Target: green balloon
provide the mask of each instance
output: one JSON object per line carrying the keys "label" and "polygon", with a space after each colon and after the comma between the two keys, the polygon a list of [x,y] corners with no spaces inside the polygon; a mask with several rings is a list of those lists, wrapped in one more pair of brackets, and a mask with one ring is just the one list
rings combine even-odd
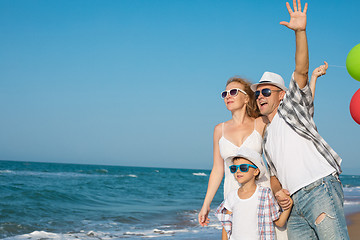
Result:
{"label": "green balloon", "polygon": [[348,72],[351,76],[353,78],[358,81],[360,81],[360,44],[359,44],[352,48],[348,54],[346,61],[346,67]]}

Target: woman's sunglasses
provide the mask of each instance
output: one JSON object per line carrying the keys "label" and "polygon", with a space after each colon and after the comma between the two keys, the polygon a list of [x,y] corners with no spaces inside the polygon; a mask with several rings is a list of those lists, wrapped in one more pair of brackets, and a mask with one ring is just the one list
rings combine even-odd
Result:
{"label": "woman's sunglasses", "polygon": [[[261,94],[265,97],[269,97],[270,96],[272,92],[279,92],[284,90],[272,90],[268,88],[265,88],[261,90]],[[257,99],[259,97],[260,93],[260,91],[258,90],[256,91],[255,92],[255,99]]]}
{"label": "woman's sunglasses", "polygon": [[228,94],[233,97],[237,96],[239,91],[246,95],[248,94],[243,90],[238,88],[233,88],[235,89],[226,90],[221,93],[221,96],[223,99],[227,97]]}
{"label": "woman's sunglasses", "polygon": [[230,168],[230,172],[233,173],[234,173],[238,170],[236,169],[240,169],[241,172],[248,172],[249,168],[250,167],[254,167],[252,168],[257,169],[258,167],[254,165],[248,164],[242,164],[238,165],[232,165],[228,168]]}

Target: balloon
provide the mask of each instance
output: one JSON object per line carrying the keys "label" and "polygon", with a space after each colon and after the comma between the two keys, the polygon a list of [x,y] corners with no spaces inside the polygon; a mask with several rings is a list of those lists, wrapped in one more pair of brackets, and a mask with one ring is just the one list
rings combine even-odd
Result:
{"label": "balloon", "polygon": [[346,67],[348,72],[351,76],[353,78],[358,81],[360,81],[360,44],[359,44],[352,48],[348,54],[346,61]]}
{"label": "balloon", "polygon": [[360,89],[358,89],[353,96],[350,102],[350,113],[354,121],[360,125]]}

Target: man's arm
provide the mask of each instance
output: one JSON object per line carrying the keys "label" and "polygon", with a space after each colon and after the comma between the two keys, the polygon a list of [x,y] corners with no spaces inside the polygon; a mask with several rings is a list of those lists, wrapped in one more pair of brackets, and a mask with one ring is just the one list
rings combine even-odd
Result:
{"label": "man's arm", "polygon": [[307,3],[306,3],[302,12],[300,0],[296,4],[296,0],[293,0],[293,4],[294,10],[292,10],[288,1],[286,4],[288,11],[290,15],[290,21],[288,22],[283,21],[279,23],[285,26],[292,30],[294,30],[296,39],[295,65],[294,78],[300,88],[302,88],[306,86],[308,79],[309,63],[308,46],[306,34],[306,24],[307,16],[306,18],[307,7]]}
{"label": "man's arm", "polygon": [[282,189],[282,186],[276,176],[271,176],[270,178],[270,182],[271,188],[274,194],[275,193],[276,193]]}
{"label": "man's arm", "polygon": [[271,176],[270,179],[271,188],[273,192],[278,203],[283,210],[287,210],[287,209],[291,208],[291,204],[290,193],[285,189],[283,189],[281,184],[277,178],[276,176]]}

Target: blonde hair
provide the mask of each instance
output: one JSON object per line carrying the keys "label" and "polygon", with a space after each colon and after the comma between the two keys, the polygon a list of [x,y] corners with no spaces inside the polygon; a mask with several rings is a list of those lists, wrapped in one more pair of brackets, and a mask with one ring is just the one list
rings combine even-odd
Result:
{"label": "blonde hair", "polygon": [[260,112],[257,105],[255,98],[254,92],[250,89],[251,83],[248,81],[244,79],[237,76],[231,78],[227,81],[226,86],[233,82],[237,82],[243,85],[244,87],[244,89],[243,89],[247,94],[249,98],[249,100],[246,104],[246,112],[249,117],[251,117],[256,118],[260,116]]}

